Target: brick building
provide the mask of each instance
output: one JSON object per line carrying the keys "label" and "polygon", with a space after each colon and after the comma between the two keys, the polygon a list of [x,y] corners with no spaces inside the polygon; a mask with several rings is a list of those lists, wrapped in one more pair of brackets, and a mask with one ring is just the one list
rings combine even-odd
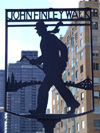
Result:
{"label": "brick building", "polygon": [[[79,2],[79,8],[83,8],[88,7],[92,8],[92,32],[93,52],[93,63],[94,83],[94,105],[95,111],[92,113],[87,114],[79,117],[66,119],[57,124],[55,128],[55,133],[99,133],[100,131],[100,55],[99,57],[100,49],[100,1],[98,0],[93,0],[85,1],[85,0]],[[64,72],[63,77],[64,81],[72,81],[76,83],[80,82],[87,78],[88,75],[91,79],[91,77],[90,48],[90,35],[89,26],[70,26],[66,32],[64,37],[61,37],[61,40],[65,43],[68,48],[68,58],[67,67],[65,71]],[[73,87],[69,87],[69,88],[77,101],[78,100],[80,104],[79,108],[75,109],[75,113],[82,113],[92,109],[91,96],[91,91],[89,91]],[[67,112],[71,108],[67,108],[67,105],[59,94],[54,86],[53,85],[52,92],[52,112],[54,113],[58,113],[62,114]]]}

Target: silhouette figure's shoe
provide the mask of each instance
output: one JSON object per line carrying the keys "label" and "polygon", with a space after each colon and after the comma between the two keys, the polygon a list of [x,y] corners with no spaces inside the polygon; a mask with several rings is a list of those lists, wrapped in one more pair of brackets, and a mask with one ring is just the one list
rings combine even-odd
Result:
{"label": "silhouette figure's shoe", "polygon": [[71,110],[66,113],[68,114],[74,114],[75,113],[75,109],[79,107],[80,105],[80,103],[76,101],[75,104],[74,103],[71,107]]}
{"label": "silhouette figure's shoe", "polygon": [[34,114],[45,114],[45,112],[41,112],[37,110],[29,110],[29,113]]}
{"label": "silhouette figure's shoe", "polygon": [[38,110],[29,110],[29,113],[34,114],[38,114],[37,111]]}

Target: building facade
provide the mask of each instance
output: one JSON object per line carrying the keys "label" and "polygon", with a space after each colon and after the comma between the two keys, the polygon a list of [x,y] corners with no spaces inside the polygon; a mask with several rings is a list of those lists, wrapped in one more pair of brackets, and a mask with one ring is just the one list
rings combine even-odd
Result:
{"label": "building facade", "polygon": [[[29,110],[36,109],[37,105],[37,97],[39,85],[31,85],[33,86],[22,87],[24,88],[20,89],[16,92],[8,92],[7,95],[7,109],[8,111],[13,112],[19,114],[24,113],[28,113]],[[22,81],[23,82],[29,82],[33,80],[34,81],[42,81],[44,77],[44,73],[39,68],[34,65],[30,65],[28,60],[26,59],[24,59],[20,62],[9,64],[8,71],[9,79],[12,80],[11,77],[14,76],[14,78],[13,79],[18,82]],[[6,121],[5,122],[5,133],[35,133],[38,131],[42,131],[43,129],[43,127],[41,123],[40,123],[35,120],[27,119],[11,115],[12,114],[6,114],[5,117]],[[36,51],[22,51],[21,56],[21,57],[25,56],[30,59],[34,59],[38,57],[38,52]]]}
{"label": "building facade", "polygon": [[[5,70],[0,70],[0,108],[4,108],[4,94],[5,96],[4,92],[5,93],[4,89],[5,91]],[[4,133],[4,112],[3,112],[1,113],[0,114],[0,133]]]}
{"label": "building facade", "polygon": [[[79,117],[66,119],[57,124],[55,128],[55,133],[99,133],[100,131],[100,54],[99,56],[100,50],[100,1],[98,0],[92,0],[86,1],[84,0],[79,2],[79,8],[83,8],[88,7],[92,8],[92,32],[93,52],[93,60],[94,86],[94,107],[95,109],[93,113],[90,113]],[[65,36],[60,39],[65,43],[68,48],[68,58],[67,67],[63,74],[63,78],[66,83],[66,81],[71,81],[77,83],[82,81],[87,78],[88,75],[91,79],[91,73],[90,44],[90,35],[89,26],[70,26],[66,32]],[[89,91],[73,87],[69,87],[69,88],[77,101],[79,101],[80,105],[75,111],[76,114],[82,113],[92,109],[91,91]],[[55,87],[53,87],[52,92],[52,112],[55,113],[61,113],[59,114],[67,113],[70,109],[71,108],[67,108],[67,105],[57,91]],[[79,22],[74,22],[77,23]]]}

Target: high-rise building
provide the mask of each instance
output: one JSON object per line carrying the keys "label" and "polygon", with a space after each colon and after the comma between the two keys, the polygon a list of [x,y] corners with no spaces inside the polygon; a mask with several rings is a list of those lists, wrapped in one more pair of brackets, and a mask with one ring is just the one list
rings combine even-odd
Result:
{"label": "high-rise building", "polygon": [[[4,89],[5,91],[5,70],[0,70],[0,108],[4,108],[4,94],[5,96],[4,92],[5,93]],[[4,133],[4,112],[3,112],[1,113],[0,114],[0,133]]]}
{"label": "high-rise building", "polygon": [[4,107],[4,96],[5,90],[4,92],[5,88],[5,70],[0,70],[0,107]]}
{"label": "high-rise building", "polygon": [[[100,1],[98,0],[92,0],[86,1],[84,0],[79,2],[79,7],[81,8],[90,7],[92,12],[92,32],[93,52],[93,60],[94,86],[94,108],[95,108],[94,112],[81,116],[73,118],[66,119],[57,124],[55,128],[55,133],[99,133],[100,131],[100,55],[99,57],[100,49]],[[90,35],[89,26],[70,26],[66,32],[65,36],[60,39],[65,43],[68,48],[68,58],[67,67],[63,75],[64,81],[71,81],[77,83],[82,81],[87,78],[88,75],[90,79],[91,77],[91,66],[90,61],[91,63],[90,54]],[[91,91],[73,87],[69,87],[69,88],[77,101],[79,101],[80,105],[75,111],[76,114],[85,112],[88,110],[92,109]],[[69,109],[64,101],[57,91],[55,87],[53,87],[52,92],[52,112],[55,113],[65,113],[70,110]],[[79,22],[74,22],[77,23]],[[62,90],[63,92],[63,87]]]}
{"label": "high-rise building", "polygon": [[[8,92],[7,95],[7,109],[8,111],[13,112],[19,114],[24,113],[28,113],[29,110],[36,109],[37,105],[37,97],[39,85],[34,85],[30,86],[24,87],[20,89],[16,92]],[[44,77],[44,75],[43,71],[38,68],[37,66],[33,65],[31,65],[27,59],[23,59],[20,63],[19,61],[16,63],[10,63],[8,69],[9,80],[11,81],[11,77],[13,76],[14,81],[18,82],[22,81],[20,82],[41,81],[42,81]],[[37,122],[37,120],[34,120],[11,115],[12,114],[6,114],[5,117],[6,121],[5,122],[5,133],[35,133],[38,131],[42,131],[43,127],[41,123]],[[34,59],[38,57],[38,52],[36,51],[22,51],[21,56],[21,57],[25,56],[30,59]]]}

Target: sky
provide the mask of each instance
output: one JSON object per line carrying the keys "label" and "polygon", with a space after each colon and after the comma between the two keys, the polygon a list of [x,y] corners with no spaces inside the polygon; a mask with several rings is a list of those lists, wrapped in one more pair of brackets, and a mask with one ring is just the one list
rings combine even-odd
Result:
{"label": "sky", "polygon": [[[24,0],[15,0],[17,1],[9,0],[0,0],[0,69],[4,69],[5,59],[5,9],[27,9],[50,8],[77,8],[78,6],[78,2],[79,0],[45,0],[30,0],[26,1]],[[15,62],[20,59],[20,53],[21,49],[28,50],[37,50],[39,51],[39,55],[41,54],[39,50],[39,44],[41,39],[36,33],[36,32],[33,27],[29,28],[8,28],[8,62]],[[65,34],[67,27],[66,27],[64,31],[59,33],[59,37],[62,33],[63,36]]]}
{"label": "sky", "polygon": [[[51,8],[77,8],[79,0],[45,0],[11,0],[0,0],[0,69],[6,69],[4,68],[5,64],[5,9],[28,9]],[[8,31],[8,63],[15,62],[18,60],[20,60],[21,52],[21,50],[37,50],[39,51],[39,55],[41,54],[39,46],[41,38],[39,37],[33,27],[29,28],[9,28]],[[66,27],[61,30],[58,36],[60,37],[61,33],[64,37],[64,35],[66,31],[67,27]]]}

